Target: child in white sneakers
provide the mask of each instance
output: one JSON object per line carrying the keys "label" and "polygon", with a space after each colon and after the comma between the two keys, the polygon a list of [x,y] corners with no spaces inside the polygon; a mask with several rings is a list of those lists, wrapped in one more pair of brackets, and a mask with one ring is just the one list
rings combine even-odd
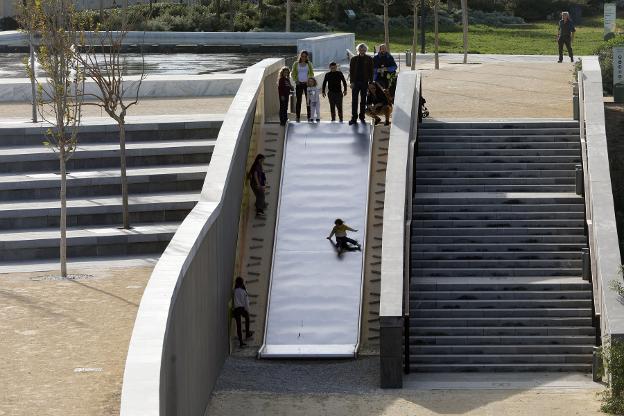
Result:
{"label": "child in white sneakers", "polygon": [[315,118],[317,122],[320,122],[320,92],[316,82],[315,78],[308,78],[307,97],[307,103],[310,109],[310,112],[308,121],[310,122],[314,121]]}

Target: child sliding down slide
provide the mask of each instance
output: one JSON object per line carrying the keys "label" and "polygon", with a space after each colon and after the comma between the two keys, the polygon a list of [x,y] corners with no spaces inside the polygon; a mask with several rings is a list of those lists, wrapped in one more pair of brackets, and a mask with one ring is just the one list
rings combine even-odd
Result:
{"label": "child sliding down slide", "polygon": [[336,237],[336,246],[339,250],[339,254],[342,254],[342,252],[347,251],[361,250],[361,245],[356,241],[352,239],[347,237],[347,231],[357,232],[358,230],[352,228],[347,225],[340,219],[335,219],[335,225],[327,239],[331,240],[332,237],[335,233]]}

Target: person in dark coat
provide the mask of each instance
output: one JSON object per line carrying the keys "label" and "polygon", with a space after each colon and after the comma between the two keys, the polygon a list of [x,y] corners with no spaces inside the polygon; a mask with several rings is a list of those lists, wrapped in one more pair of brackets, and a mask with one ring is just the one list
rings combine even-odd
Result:
{"label": "person in dark coat", "polygon": [[384,89],[389,89],[391,85],[391,81],[396,77],[397,65],[392,55],[388,52],[385,44],[380,44],[378,52],[373,59],[374,67],[374,81],[378,82]]}
{"label": "person in dark coat", "polygon": [[293,87],[290,81],[290,69],[287,67],[283,67],[280,71],[279,75],[278,84],[278,92],[280,104],[279,114],[280,118],[280,125],[284,126],[288,120],[288,104],[290,95],[293,91]]}
{"label": "person in dark coat", "polygon": [[[352,116],[349,125],[352,125],[357,122],[358,116],[362,123],[366,123],[365,118],[365,112],[367,88],[369,82],[373,81],[374,66],[372,57],[367,55],[368,47],[362,43],[357,46],[358,55],[352,57],[350,61],[350,85],[352,92]],[[359,99],[359,113],[358,110],[358,97]]]}
{"label": "person in dark coat", "polygon": [[569,12],[565,11],[561,13],[561,20],[559,21],[559,25],[557,38],[558,44],[559,58],[558,62],[561,63],[563,60],[563,46],[565,45],[570,58],[571,62],[574,62],[572,46],[573,39],[574,41],[575,28],[574,24],[570,18]]}
{"label": "person in dark coat", "polygon": [[379,83],[375,82],[371,82],[368,87],[367,102],[367,114],[374,118],[374,124],[377,125],[382,119],[378,116],[382,113],[385,117],[385,124],[387,127],[390,123],[389,119],[392,109],[391,101],[387,94]]}
{"label": "person in dark coat", "polygon": [[251,187],[256,199],[255,202],[256,216],[263,216],[266,207],[265,198],[266,176],[263,170],[263,162],[266,157],[262,154],[258,154],[255,159],[247,175]]}
{"label": "person in dark coat", "polygon": [[233,316],[236,322],[237,334],[240,348],[247,346],[246,345],[243,340],[242,333],[242,322],[241,318],[245,319],[246,340],[253,336],[253,331],[250,331],[249,300],[248,294],[242,277],[237,277],[235,280],[235,285],[233,295]]}
{"label": "person in dark coat", "polygon": [[336,109],[337,111],[340,122],[343,122],[343,98],[347,93],[347,84],[344,76],[341,71],[338,71],[337,65],[334,61],[329,64],[330,72],[326,73],[324,79],[322,86],[322,94],[324,98],[326,95],[326,86],[327,88],[327,95],[329,100],[331,117],[332,122],[336,120]]}

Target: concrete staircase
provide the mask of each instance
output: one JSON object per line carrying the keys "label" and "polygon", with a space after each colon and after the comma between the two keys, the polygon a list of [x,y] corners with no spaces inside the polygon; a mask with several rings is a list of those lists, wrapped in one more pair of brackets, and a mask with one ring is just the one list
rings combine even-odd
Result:
{"label": "concrete staircase", "polygon": [[[119,148],[116,129],[109,125],[90,125],[84,127],[79,136],[79,147],[68,163],[68,258],[86,257],[135,256],[160,255],[172,237],[180,223],[197,202],[222,120],[217,118],[207,121],[182,121],[178,123],[139,123],[130,125],[127,134],[127,157],[131,230],[118,229],[121,223],[121,207],[119,161]],[[60,181],[57,155],[40,143],[44,140],[40,128],[0,128],[0,264],[53,260],[59,256]]]}
{"label": "concrete staircase", "polygon": [[545,121],[540,122],[478,123],[423,123],[419,132],[412,219],[410,303],[410,369],[423,372],[479,371],[591,371],[592,350],[595,342],[595,330],[592,326],[592,297],[590,284],[582,280],[581,249],[587,245],[584,228],[584,200],[575,194],[575,165],[581,162],[578,122]]}

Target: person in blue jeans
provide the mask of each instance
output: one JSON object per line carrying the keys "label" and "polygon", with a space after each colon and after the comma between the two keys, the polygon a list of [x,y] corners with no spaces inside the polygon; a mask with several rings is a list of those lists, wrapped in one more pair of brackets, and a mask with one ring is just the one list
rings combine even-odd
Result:
{"label": "person in blue jeans", "polygon": [[[367,46],[362,43],[357,46],[358,55],[352,57],[350,61],[350,85],[352,92],[352,117],[348,125],[356,124],[358,117],[362,123],[366,123],[365,116],[366,97],[369,83],[373,81],[374,69],[373,58],[367,55]],[[359,107],[358,105],[359,98]]]}

